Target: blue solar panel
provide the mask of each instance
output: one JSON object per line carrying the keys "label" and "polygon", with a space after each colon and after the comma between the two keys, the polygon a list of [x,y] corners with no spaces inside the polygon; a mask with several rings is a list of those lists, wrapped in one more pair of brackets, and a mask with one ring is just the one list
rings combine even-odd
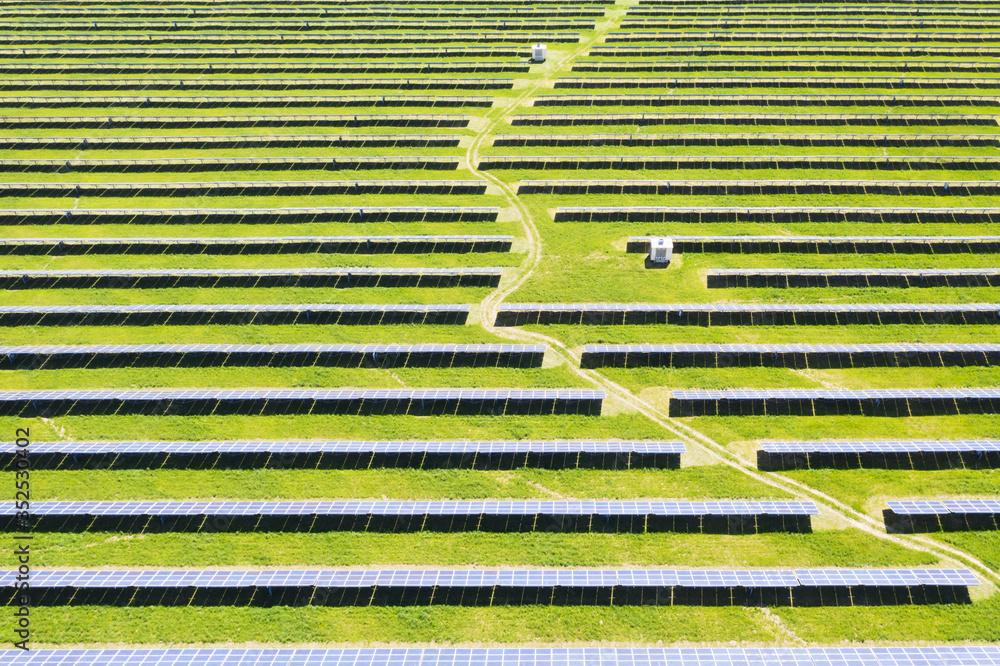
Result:
{"label": "blue solar panel", "polygon": [[887,505],[894,513],[902,515],[934,515],[957,514],[1000,514],[1000,500],[982,499],[970,500],[914,501],[888,501]]}
{"label": "blue solar panel", "polygon": [[[219,452],[246,453],[260,452],[293,453],[325,452],[334,453],[417,453],[424,452],[496,454],[522,452],[573,452],[580,451],[600,453],[685,453],[685,444],[678,442],[576,441],[458,441],[451,442],[413,441],[228,441],[174,442],[140,441],[114,442],[31,442],[32,454],[52,452],[74,455],[97,453],[204,453]],[[0,454],[14,454],[16,447],[12,442],[0,442]]]}
{"label": "blue solar panel", "polygon": [[[364,500],[310,501],[136,501],[129,502],[47,501],[32,503],[32,514],[37,517],[56,516],[117,516],[140,515],[171,516],[221,515],[247,516],[258,515],[305,516],[316,515],[357,516],[373,515],[384,516],[461,516],[485,514],[513,515],[642,516],[743,516],[764,515],[799,516],[818,515],[818,508],[811,502],[782,501],[778,502],[735,501],[679,502],[631,501],[540,501],[536,500],[442,501],[384,501]],[[0,505],[0,516],[13,516],[16,512],[13,506]]]}
{"label": "blue solar panel", "polygon": [[0,652],[0,664],[23,664],[29,666],[176,666],[180,663],[234,666],[481,666],[486,663],[492,666],[758,666],[762,664],[777,666],[985,666],[1000,666],[1000,646],[947,645],[943,646],[901,647],[687,648],[576,647],[570,648],[405,648],[401,647],[332,649],[306,648],[221,648],[143,649],[118,648],[101,650],[68,649],[54,650],[33,650],[23,653]]}
{"label": "blue solar panel", "polygon": [[968,451],[977,452],[1000,452],[1000,441],[981,440],[928,441],[922,440],[888,440],[884,441],[830,441],[808,442],[763,442],[760,449],[773,453],[864,453],[868,452],[883,453],[962,452]]}
{"label": "blue solar panel", "polygon": [[[973,586],[980,583],[970,571],[962,569],[813,569],[785,570],[673,570],[666,569],[552,570],[539,569],[415,570],[57,570],[47,569],[33,574],[33,588],[71,587],[80,588],[158,587],[239,587],[322,586],[351,588],[380,586],[427,587],[494,587],[582,586],[587,587],[625,586],[644,587],[738,587],[913,586],[928,585]],[[10,585],[17,572],[2,572],[0,578],[4,586]]]}

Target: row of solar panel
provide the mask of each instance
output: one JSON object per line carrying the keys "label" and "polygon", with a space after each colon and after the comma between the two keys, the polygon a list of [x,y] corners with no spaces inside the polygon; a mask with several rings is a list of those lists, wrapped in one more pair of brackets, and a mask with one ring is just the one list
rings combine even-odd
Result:
{"label": "row of solar panel", "polygon": [[[929,304],[762,305],[696,304],[654,305],[606,304],[547,304],[501,305],[496,320],[496,326],[517,326],[529,324],[638,325],[750,326],[759,325],[922,325],[996,325],[1000,312],[996,305],[982,304],[947,305]],[[0,326],[60,326],[239,325],[284,325],[299,324],[326,325],[465,324],[469,310],[468,305],[341,305],[337,304],[243,305],[220,305],[30,306],[0,306]]]}
{"label": "row of solar panel", "polygon": [[24,18],[53,19],[119,20],[123,18],[216,20],[223,17],[246,18],[250,19],[291,17],[298,19],[356,18],[421,18],[425,17],[516,18],[599,18],[605,16],[602,9],[577,6],[538,7],[534,6],[506,7],[501,4],[487,5],[407,7],[353,6],[331,7],[270,7],[263,2],[261,6],[213,6],[187,9],[179,7],[141,8],[136,6],[75,8],[58,7],[45,9],[3,7],[0,11],[0,17],[7,20]]}
{"label": "row of solar panel", "polygon": [[411,367],[496,367],[528,368],[541,366],[546,347],[536,345],[459,345],[451,344],[373,345],[342,344],[332,345],[298,344],[290,345],[131,345],[0,347],[0,370],[87,368],[170,367],[351,367],[374,368]]}
{"label": "row of solar panel", "polygon": [[[1000,136],[984,134],[838,134],[710,133],[629,134],[499,135],[493,139],[493,146],[537,147],[604,146],[651,147],[656,146],[790,146],[875,147],[1000,147]],[[0,140],[0,147],[8,148],[35,147],[35,143],[59,147],[88,148],[88,144],[78,143],[47,143],[50,139],[34,138]],[[143,147],[140,143],[123,142],[126,147]],[[102,147],[99,142],[92,147]],[[309,136],[302,141],[310,141]]]}
{"label": "row of solar panel", "polygon": [[[732,30],[751,28],[778,29],[833,29],[856,30],[883,29],[935,30],[940,29],[988,29],[1000,27],[1000,22],[990,18],[941,18],[937,17],[901,18],[863,18],[844,16],[828,19],[821,18],[781,17],[780,10],[767,17],[729,18],[710,17],[704,18],[663,18],[655,16],[642,16],[629,12],[618,26],[623,29],[705,29],[712,28]],[[945,33],[944,37],[954,39],[954,33]],[[15,18],[11,14],[5,13],[0,16]],[[792,33],[801,37],[803,32]]]}
{"label": "row of solar panel", "polygon": [[[751,236],[707,236],[697,237],[684,236],[672,238],[674,253],[701,253],[767,254],[774,253],[837,254],[956,254],[1000,253],[1000,236],[964,237],[861,237]],[[650,237],[630,237],[627,244],[627,252],[647,254],[650,248]],[[5,246],[0,241],[0,253]]]}
{"label": "row of solar panel", "polygon": [[[324,441],[106,442],[33,442],[30,447],[31,466],[36,469],[199,469],[292,468],[323,469],[421,468],[508,469],[526,468],[562,469],[575,468],[616,469],[658,468],[677,469],[685,447],[680,442],[559,441],[553,442],[508,441],[504,442],[357,442]],[[763,442],[757,453],[758,468],[767,471],[819,468],[958,469],[983,469],[1000,467],[1000,441],[875,441]],[[12,443],[0,443],[0,467],[13,470],[17,465],[19,449]]]}
{"label": "row of solar panel", "polygon": [[29,289],[158,289],[191,288],[419,288],[497,287],[502,276],[502,269],[475,268],[432,269],[426,268],[304,268],[300,269],[186,269],[131,271],[127,270],[33,271],[0,271],[0,289],[14,290]]}
{"label": "row of solar panel", "polygon": [[[499,207],[442,207],[406,206],[376,207],[313,207],[261,208],[95,209],[65,209],[57,210],[35,209],[0,209],[0,225],[80,224],[256,224],[422,222],[497,222]],[[434,183],[397,183],[401,186],[431,187]],[[18,239],[1,239],[0,243],[9,246],[18,244]],[[459,182],[449,181],[448,185],[471,186],[472,182]],[[389,183],[363,183],[367,189]],[[53,239],[71,244],[76,239]],[[192,241],[209,239],[186,239]]]}
{"label": "row of solar panel", "polygon": [[35,97],[17,96],[0,96],[0,108],[241,108],[272,107],[284,108],[329,107],[465,107],[491,108],[493,104],[493,98],[481,96],[457,96],[385,95],[363,96],[298,95],[292,96],[219,96],[194,97],[169,96],[119,96],[115,97],[93,96],[60,97],[52,96]]}
{"label": "row of solar panel", "polygon": [[[578,195],[582,194],[727,195],[824,194],[864,194],[889,196],[1000,196],[1000,181],[889,181],[779,180],[706,181],[618,180],[523,180],[518,185],[517,194]],[[0,191],[22,191],[43,186],[24,184],[0,185]],[[47,191],[59,191],[50,185]],[[65,188],[74,188],[71,183]]]}
{"label": "row of solar panel", "polygon": [[[323,55],[352,58],[368,57],[379,58],[426,56],[444,58],[462,55],[485,54],[510,57],[527,57],[530,51],[523,45],[539,39],[552,43],[574,43],[579,41],[579,33],[567,32],[556,33],[522,32],[482,33],[471,32],[451,33],[307,33],[244,34],[161,33],[133,34],[83,33],[3,35],[0,39],[0,45],[49,44],[131,44],[135,45],[162,44],[196,44],[200,45],[237,44],[241,46],[227,49],[211,48],[145,48],[128,50],[135,57],[216,57],[314,57]],[[113,56],[119,49],[32,49],[24,50],[31,57],[88,57]],[[425,44],[458,43],[491,44],[483,47],[450,47],[376,48],[366,45],[381,44]],[[335,49],[276,47],[275,44],[363,44],[367,46]],[[14,49],[0,49],[0,56],[12,57]],[[519,46],[500,46],[513,43]]]}
{"label": "row of solar panel", "polygon": [[[1000,88],[1000,82],[991,78],[951,78],[921,77],[899,78],[877,77],[734,77],[713,78],[697,77],[674,78],[658,77],[565,77],[557,79],[552,86],[556,89],[641,88],[667,88],[671,89],[700,88],[841,88],[946,89],[950,88],[993,89]],[[27,90],[30,84],[21,84],[19,80],[15,85],[24,85]],[[49,89],[57,89],[54,83]]]}
{"label": "row of solar panel", "polygon": [[[31,442],[30,463],[33,469],[247,469],[266,468],[289,469],[366,469],[379,468],[480,469],[507,470],[523,468],[556,469],[678,469],[685,446],[679,442],[555,441],[436,442],[431,441],[290,441],[117,442]],[[0,468],[17,469],[18,449],[13,443],[0,443]]]}
{"label": "row of solar panel", "polygon": [[[255,157],[112,159],[0,159],[0,172],[84,173],[91,172],[129,173],[138,172],[181,172],[186,173],[228,171],[293,171],[420,170],[456,170],[459,165],[459,158],[410,156],[390,157]],[[957,168],[937,160],[927,160],[922,163],[919,159],[915,165],[901,165],[896,168]],[[985,164],[980,165],[978,160],[968,161],[970,169],[990,168]],[[876,168],[894,168],[888,165]],[[962,164],[961,158],[954,158]]]}
{"label": "row of solar panel", "polygon": [[[530,64],[519,61],[463,61],[387,62],[383,61],[363,62],[315,62],[311,61],[261,62],[160,62],[156,63],[140,62],[48,62],[17,61],[0,63],[0,71],[7,75],[100,74],[108,75],[131,74],[259,74],[367,74],[371,75],[394,74],[423,74],[427,75],[465,73],[528,73]],[[34,43],[45,43],[44,38]],[[926,70],[931,71],[952,71],[948,70]],[[995,71],[991,68],[982,71]],[[967,71],[980,71],[976,68]]]}
{"label": "row of solar panel", "polygon": [[70,117],[48,116],[10,116],[0,117],[0,129],[24,130],[29,129],[88,129],[165,128],[176,129],[207,128],[336,127],[410,127],[465,128],[469,123],[469,117],[451,114],[319,115],[279,115],[235,116],[83,116]]}
{"label": "row of solar panel", "polygon": [[243,32],[256,31],[272,32],[281,30],[316,31],[363,29],[404,30],[408,29],[437,30],[485,29],[492,30],[594,30],[595,21],[585,18],[465,19],[389,19],[380,17],[377,21],[362,19],[268,20],[226,20],[212,19],[190,20],[149,20],[27,21],[0,20],[0,29],[6,32],[96,30],[128,32],[160,30],[173,31],[228,30]]}
{"label": "row of solar panel", "polygon": [[918,18],[946,18],[956,16],[1000,16],[1000,11],[991,7],[963,6],[949,4],[927,7],[888,6],[883,4],[867,5],[850,4],[844,5],[789,5],[782,3],[765,8],[752,6],[702,7],[691,6],[686,3],[678,6],[661,5],[655,6],[631,6],[625,11],[628,17],[652,17],[665,16],[688,17],[707,17],[713,20],[738,20],[744,17],[795,16],[902,16]]}
{"label": "row of solar panel", "polygon": [[943,127],[988,126],[994,116],[978,114],[902,114],[894,113],[872,114],[778,114],[734,113],[730,114],[698,113],[663,114],[659,113],[630,114],[584,113],[580,114],[518,114],[510,119],[511,126],[594,126],[613,125],[636,126],[707,125],[740,126],[765,126],[908,127],[914,126]]}
{"label": "row of solar panel", "polygon": [[33,238],[0,240],[0,256],[49,255],[143,255],[204,254],[219,255],[294,254],[401,254],[510,252],[513,241],[513,236],[365,236],[361,237],[299,237],[129,238]]}
{"label": "row of solar panel", "polygon": [[609,206],[605,207],[560,207],[555,209],[554,218],[555,222],[664,222],[687,223],[726,223],[741,222],[764,223],[841,223],[944,224],[976,224],[1000,222],[1000,208],[944,207],[879,207],[805,206],[743,207],[711,206],[689,207],[640,206],[627,207]]}
{"label": "row of solar panel", "polygon": [[974,531],[996,530],[1000,529],[1000,500],[946,500],[942,501],[888,501],[888,509],[882,510],[887,531],[891,533],[904,533]]}
{"label": "row of solar panel", "polygon": [[[280,571],[226,571],[170,570],[162,571],[46,570],[32,573],[32,606],[85,605],[285,606],[289,605],[358,606],[381,605],[443,605],[488,606],[541,604],[554,605],[867,606],[951,603],[970,603],[968,587],[980,583],[969,570],[925,569],[804,569],[796,570],[514,570]],[[16,603],[19,592],[12,584],[16,572],[4,574],[4,604]]]}
{"label": "row of solar panel", "polygon": [[868,666],[997,666],[1000,662],[1000,646],[948,646],[910,647],[734,648],[622,648],[600,647],[574,648],[365,648],[335,649],[301,648],[232,648],[132,649],[128,648],[36,650],[0,658],[0,663],[30,666],[85,666],[91,664],[106,666],[175,666],[180,663],[203,664],[224,664],[228,666],[595,666],[752,666],[764,663],[774,666],[840,666],[847,663]]}
{"label": "row of solar panel", "polygon": [[[265,181],[182,182],[138,182],[130,183],[80,182],[76,183],[57,181],[46,182],[0,183],[0,197],[71,197],[76,198],[92,196],[128,197],[145,196],[279,196],[328,195],[415,194],[470,195],[485,194],[487,185],[482,180],[366,181]],[[980,185],[952,183],[957,193],[964,187],[974,187],[978,191]],[[995,189],[1000,193],[1000,183]]]}
{"label": "row of solar panel", "polygon": [[[725,31],[693,32],[610,32],[605,39],[605,43],[626,42],[772,42],[800,42],[805,44],[817,42],[900,42],[905,44],[920,43],[992,43],[1000,41],[1000,32],[960,32],[946,33],[937,31],[917,32],[902,32],[892,31],[879,33],[865,30],[848,32],[792,31],[749,31],[745,32]],[[623,22],[622,27],[656,27],[652,22],[637,22],[630,25]],[[12,24],[0,23],[3,26]]]}
{"label": "row of solar panel", "polygon": [[775,415],[807,416],[828,415],[856,415],[894,417],[965,414],[1000,414],[1000,390],[976,388],[951,388],[947,389],[890,389],[847,391],[798,389],[782,390],[724,390],[720,391],[686,390],[673,390],[669,405],[669,415],[681,417],[716,415],[724,416]]}
{"label": "row of solar panel", "polygon": [[847,287],[876,288],[881,287],[904,288],[969,287],[987,287],[1000,286],[1000,269],[985,268],[981,269],[754,269],[710,269],[707,273],[707,288],[812,288]]}
{"label": "row of solar panel", "polygon": [[[970,171],[1000,169],[1000,158],[971,156],[961,157],[919,156],[746,156],[732,155],[668,156],[609,155],[605,156],[529,156],[492,156],[480,158],[478,168],[486,170],[516,169],[535,170],[567,170],[590,169],[636,171],[651,170],[751,170],[792,169],[903,171],[965,170]],[[386,158],[377,166],[364,162],[352,162],[352,158],[301,158],[303,162],[284,162],[276,158],[253,160],[234,158],[214,160],[201,160],[199,164],[204,170],[230,168],[285,170],[294,168],[331,169],[411,168],[416,169],[442,169],[447,162],[447,158],[439,158],[434,162],[424,162],[422,158]],[[58,170],[64,171],[109,170],[117,165],[124,173],[134,164],[150,170],[150,163],[155,164],[155,170],[189,169],[190,160],[119,160],[113,165],[107,160],[0,160],[0,171],[15,171]]]}
{"label": "row of solar panel", "polygon": [[[880,367],[1000,366],[1000,345],[984,344],[929,344],[889,343],[864,345],[819,345],[797,344],[792,345],[750,344],[654,345],[585,345],[581,357],[581,368],[619,367],[624,368],[647,367],[686,367],[709,368],[746,367],[773,367],[805,369]],[[0,357],[0,369],[4,365]]]}
{"label": "row of solar panel", "polygon": [[61,137],[0,137],[0,150],[31,150],[52,149],[75,150],[148,150],[282,147],[286,148],[319,147],[355,148],[364,147],[458,147],[460,139],[458,135],[402,135],[394,134],[372,135],[298,135],[195,136],[100,137],[65,136]]}
{"label": "row of solar panel", "polygon": [[[196,90],[305,90],[326,89],[349,90],[385,89],[402,90],[508,90],[513,88],[513,81],[508,79],[456,79],[434,78],[408,79],[389,79],[372,77],[343,79],[315,78],[309,77],[292,79],[178,79],[155,78],[141,79],[5,79],[0,82],[0,91],[56,90],[95,91],[122,90],[126,91],[175,89]],[[992,86],[984,84],[960,87],[983,88]]]}
{"label": "row of solar panel", "polygon": [[[594,303],[588,304],[505,304],[500,305],[495,322],[496,326],[518,326],[530,324],[607,325],[677,325],[700,326],[818,325],[823,326],[850,325],[930,324],[943,325],[996,324],[1000,319],[1000,307],[990,304],[838,304],[729,304],[725,303],[645,304]],[[38,312],[29,321],[40,319],[44,313]],[[0,307],[0,324],[6,311]]]}
{"label": "row of solar panel", "polygon": [[810,516],[819,512],[810,502],[694,502],[690,503],[628,502],[416,502],[316,501],[300,502],[33,502],[30,521],[25,521],[13,508],[0,512],[0,531],[65,532],[115,532],[138,533],[190,532],[284,532],[315,533],[341,531],[384,533],[433,532],[486,532],[509,533],[538,532],[567,533],[697,533],[736,535],[782,532],[811,532]]}
{"label": "row of solar panel", "polygon": [[519,389],[396,389],[258,389],[198,390],[166,389],[162,390],[57,390],[0,392],[0,415],[28,418],[62,415],[227,415],[332,414],[377,415],[405,414],[418,416],[439,415],[542,415],[555,414],[600,415],[605,394],[601,391],[574,389],[523,390]]}
{"label": "row of solar panel", "polygon": [[49,306],[44,308],[15,306],[0,306],[0,326],[140,326],[163,325],[361,325],[365,326],[413,324],[436,325],[464,325],[468,318],[469,306],[449,304],[437,305],[349,305],[320,303],[316,304],[248,305],[137,305],[115,306]]}
{"label": "row of solar panel", "polygon": [[[699,72],[712,71],[735,72],[803,71],[812,72],[907,72],[988,73],[1000,70],[1000,63],[985,61],[923,61],[915,60],[893,61],[838,61],[824,60],[808,61],[804,60],[784,61],[763,60],[759,61],[730,61],[708,60],[701,61],[685,59],[680,61],[578,61],[569,68],[574,72]],[[15,72],[20,70],[9,70],[10,64],[4,63],[1,71]]]}
{"label": "row of solar panel", "polygon": [[664,56],[687,57],[733,56],[775,57],[780,56],[799,56],[820,57],[825,56],[848,57],[993,57],[1000,54],[1000,47],[968,46],[939,46],[915,45],[913,41],[907,41],[906,45],[885,46],[801,44],[755,45],[723,44],[706,44],[679,46],[614,46],[594,47],[587,54],[591,57],[649,57]]}
{"label": "row of solar panel", "polygon": [[[997,106],[998,101],[995,95],[924,95],[802,94],[798,95],[766,94],[725,95],[721,94],[692,94],[648,95],[542,95],[534,98],[531,103],[532,107],[569,106],[638,106],[649,107],[672,106],[883,106],[896,108],[903,107],[922,107],[953,106],[964,107]],[[30,101],[40,98],[23,98],[13,102],[0,96],[0,106],[34,107],[39,103]],[[109,99],[109,106],[119,104]],[[54,102],[41,102],[48,105]],[[475,99],[468,97],[460,99]]]}
{"label": "row of solar panel", "polygon": [[793,442],[763,443],[757,453],[757,468],[766,471],[781,471],[799,469],[857,469],[861,468],[930,470],[951,469],[1000,469],[1000,442],[992,441],[841,441],[837,442]]}

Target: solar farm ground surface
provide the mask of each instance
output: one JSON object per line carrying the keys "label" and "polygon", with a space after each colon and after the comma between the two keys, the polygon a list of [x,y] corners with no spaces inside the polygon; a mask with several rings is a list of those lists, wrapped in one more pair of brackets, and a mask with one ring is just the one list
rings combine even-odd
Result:
{"label": "solar farm ground surface", "polygon": [[[1000,142],[999,99],[989,87],[1000,72],[1000,32],[971,24],[923,29],[858,25],[880,8],[913,19],[917,4],[871,4],[863,14],[829,3],[845,33],[833,39],[798,28],[659,26],[635,42],[618,40],[642,6],[630,1],[588,6],[592,18],[559,19],[569,5],[534,20],[530,4],[501,11],[497,3],[399,5],[396,12],[432,10],[462,23],[448,27],[393,23],[389,6],[302,2],[296,16],[260,20],[307,20],[325,9],[357,14],[362,26],[213,27],[203,23],[234,8],[212,3],[187,24],[145,27],[127,13],[96,27],[46,26],[46,21],[103,20],[118,10],[186,13],[184,4],[0,4],[0,24],[12,51],[0,50],[4,82],[60,79],[295,80],[339,79],[322,87],[284,91],[236,86],[225,90],[131,84],[113,92],[46,85],[40,90],[0,90],[0,137],[193,137],[326,135],[328,145],[191,148],[160,142],[147,149],[0,147],[0,160],[360,157],[449,158],[454,169],[230,170],[26,171],[0,170],[0,183],[105,183],[341,181],[478,181],[484,194],[271,194],[180,196],[2,197],[0,208],[49,210],[342,207],[497,207],[495,222],[313,221],[216,224],[6,224],[2,238],[513,235],[511,252],[400,254],[86,254],[0,255],[0,271],[73,270],[372,268],[503,268],[500,287],[328,287],[14,289],[3,292],[4,306],[183,304],[471,304],[467,325],[18,326],[0,328],[0,345],[203,344],[545,344],[541,368],[145,367],[0,370],[2,390],[80,389],[379,388],[597,388],[608,392],[601,416],[118,415],[0,418],[2,438],[29,427],[33,441],[246,440],[681,440],[688,446],[680,469],[354,470],[263,469],[47,470],[33,473],[33,499],[41,501],[236,500],[809,500],[821,508],[808,534],[388,533],[37,533],[31,562],[43,568],[376,568],[421,567],[781,568],[971,568],[981,580],[969,604],[883,607],[512,606],[500,607],[33,607],[34,646],[172,645],[553,644],[839,645],[843,643],[1000,643],[1000,531],[887,534],[881,519],[886,500],[1000,499],[1000,470],[831,469],[759,472],[755,460],[761,440],[1000,440],[999,415],[667,417],[672,389],[863,389],[999,387],[997,367],[731,368],[579,368],[585,344],[741,344],[1000,343],[997,325],[685,326],[493,325],[500,303],[770,303],[775,304],[998,303],[994,287],[706,288],[708,269],[997,268],[998,254],[737,254],[684,252],[666,269],[645,269],[642,255],[625,252],[629,236],[1000,236],[999,223],[790,222],[555,222],[557,208],[586,206],[943,208],[996,207],[997,195],[773,194],[688,195],[517,194],[521,180],[791,181],[998,181],[996,162],[974,170],[881,168],[886,156],[999,157],[998,146],[763,146],[493,145],[498,136],[769,134],[992,136]],[[850,156],[871,158],[870,167],[843,169],[482,169],[485,157],[574,156]],[[538,114],[668,114],[668,119],[620,124],[524,124]],[[455,146],[343,146],[341,139],[359,135],[451,137]],[[671,84],[677,78],[821,78],[800,88],[757,84]],[[803,62],[842,63],[828,72],[738,71],[731,64]],[[619,103],[552,105],[552,95],[663,97]],[[642,72],[641,63],[720,63],[718,72]],[[584,90],[555,87],[561,78],[619,76],[618,87]],[[438,79],[506,81],[509,89],[425,89]],[[794,5],[747,5],[767,19],[800,21]],[[33,123],[26,129],[8,119],[116,117],[113,123]],[[708,23],[743,5],[708,7],[680,2],[663,9],[700,11]],[[980,71],[914,72],[905,67],[977,62]],[[922,114],[908,125],[836,120],[852,113],[880,119]],[[548,43],[548,59],[523,71],[532,42]],[[736,120],[734,114],[798,117],[797,125]],[[630,72],[589,73],[586,64],[628,61]],[[935,77],[964,81],[903,90],[895,83]],[[968,1],[969,21],[989,19],[996,6]],[[954,18],[950,7],[922,4],[919,17]],[[812,95],[889,96],[830,105]],[[345,96],[347,101],[262,100],[258,97]],[[509,71],[482,71],[470,62],[519,65]],[[662,87],[634,86],[628,79],[662,77]],[[891,77],[893,86],[853,82],[864,76]],[[747,95],[752,99],[685,100],[686,96]],[[200,102],[147,102],[146,97],[201,98]],[[673,49],[665,55],[634,55],[639,47]],[[472,8],[505,18],[461,18]],[[942,125],[941,115],[968,117],[966,124]],[[213,47],[234,53],[160,52]],[[906,100],[912,96],[966,96],[950,100]],[[261,48],[318,50],[263,54]],[[851,71],[874,63],[890,72]],[[386,69],[417,63],[416,73]],[[99,49],[97,55],[57,49]],[[16,12],[40,8],[42,18]]]}

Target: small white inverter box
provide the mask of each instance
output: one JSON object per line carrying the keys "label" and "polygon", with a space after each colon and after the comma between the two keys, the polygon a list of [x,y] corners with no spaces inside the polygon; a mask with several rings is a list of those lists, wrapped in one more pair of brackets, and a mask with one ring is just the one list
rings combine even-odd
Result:
{"label": "small white inverter box", "polygon": [[532,55],[531,60],[534,62],[545,62],[547,54],[547,48],[545,44],[534,44],[531,51]]}
{"label": "small white inverter box", "polygon": [[664,265],[669,264],[672,259],[673,247],[672,239],[663,237],[652,237],[650,240],[650,246],[649,261],[654,264]]}

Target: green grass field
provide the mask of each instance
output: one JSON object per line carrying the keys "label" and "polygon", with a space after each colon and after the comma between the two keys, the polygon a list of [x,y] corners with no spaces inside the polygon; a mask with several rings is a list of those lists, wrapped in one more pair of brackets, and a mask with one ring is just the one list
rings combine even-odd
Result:
{"label": "green grass field", "polygon": [[[444,43],[285,43],[316,52],[283,57],[243,56],[255,47],[272,46],[267,33],[223,31],[240,45],[158,41],[142,49],[240,48],[228,57],[117,54],[129,29],[95,31],[111,45],[74,42],[92,31],[14,31],[37,49],[94,48],[100,55],[17,54],[0,49],[5,79],[373,79],[510,79],[510,90],[313,89],[288,91],[168,89],[0,91],[0,138],[354,135],[446,136],[458,139],[457,147],[288,147],[85,149],[0,147],[0,160],[252,157],[444,157],[458,160],[455,170],[40,172],[0,171],[0,189],[7,183],[95,183],[476,180],[488,184],[486,194],[4,197],[0,209],[65,210],[438,206],[500,207],[497,222],[328,222],[237,224],[13,224],[0,227],[0,239],[452,235],[514,235],[512,252],[454,254],[0,255],[0,271],[32,270],[497,267],[505,271],[499,288],[16,289],[2,292],[3,306],[174,304],[469,304],[474,309],[465,326],[0,326],[0,346],[134,344],[546,344],[545,362],[539,368],[459,368],[202,367],[0,370],[0,389],[283,388],[598,388],[609,391],[601,416],[410,416],[276,415],[0,417],[2,438],[30,427],[32,442],[255,440],[681,440],[688,446],[679,470],[520,469],[505,471],[394,469],[34,470],[33,501],[380,499],[384,500],[537,499],[810,500],[821,507],[810,533],[727,535],[675,533],[204,533],[38,532],[31,565],[43,568],[432,568],[436,567],[761,568],[971,568],[982,583],[972,590],[972,603],[873,607],[524,606],[520,607],[160,607],[62,606],[33,608],[33,646],[202,646],[521,645],[841,646],[925,643],[1000,644],[1000,531],[888,535],[881,517],[887,499],[1000,498],[1000,469],[757,471],[756,452],[763,440],[1000,439],[1000,415],[991,414],[898,418],[853,416],[668,418],[670,391],[685,388],[999,388],[1000,369],[991,366],[851,369],[655,368],[580,370],[579,357],[584,344],[752,344],[1000,343],[996,326],[493,326],[499,303],[999,303],[995,287],[707,289],[704,273],[715,268],[997,268],[996,254],[678,254],[665,270],[644,269],[643,255],[625,252],[629,236],[1000,236],[1000,224],[555,222],[555,209],[575,206],[1000,208],[998,196],[834,195],[518,195],[524,180],[677,180],[997,181],[1000,168],[950,169],[547,170],[480,169],[479,159],[492,156],[741,155],[1000,158],[1000,100],[992,89],[968,84],[915,89],[862,86],[839,78],[960,78],[992,84],[1000,72],[578,72],[572,66],[591,62],[782,61],[913,63],[968,61],[1000,66],[999,37],[976,42],[945,35],[916,43],[928,47],[982,49],[981,53],[698,55],[703,38],[640,42],[609,42],[639,2],[618,0],[586,29],[525,29],[523,42],[492,46],[461,34],[501,30],[462,26]],[[596,134],[985,135],[993,145],[965,147],[693,146],[494,146],[498,136]],[[547,61],[519,72],[341,73],[24,73],[14,65],[317,63],[397,65],[406,63],[527,62],[529,46],[547,32],[576,32],[575,42],[549,41]],[[734,102],[722,105],[533,106],[539,96],[575,95],[877,95],[983,95],[987,102],[786,106]],[[81,103],[88,98],[313,96],[489,98],[492,107],[282,104],[195,108]],[[816,126],[721,123],[523,126],[514,119],[535,114],[799,114],[824,117]],[[553,88],[558,78],[662,78],[802,77],[826,79],[821,87],[727,86],[575,89]],[[320,116],[411,116],[460,116],[468,127],[329,125]],[[101,127],[17,127],[15,119],[130,117]],[[904,126],[848,125],[837,116],[923,114],[926,121]],[[912,47],[908,39],[834,42],[802,37],[795,45],[853,48]],[[591,51],[599,46],[690,48],[686,55],[619,56]],[[143,118],[229,118],[216,126],[141,127]],[[281,127],[230,118],[312,116],[317,120]],[[438,29],[399,30],[375,16],[365,31],[433,35]],[[941,115],[992,116],[992,124],[940,125]],[[510,47],[508,55],[452,56],[448,49]],[[346,56],[343,49],[403,49],[383,57]],[[789,47],[762,37],[719,45]],[[22,105],[23,97],[69,97],[73,100]],[[444,12],[471,4],[433,5]]]}

